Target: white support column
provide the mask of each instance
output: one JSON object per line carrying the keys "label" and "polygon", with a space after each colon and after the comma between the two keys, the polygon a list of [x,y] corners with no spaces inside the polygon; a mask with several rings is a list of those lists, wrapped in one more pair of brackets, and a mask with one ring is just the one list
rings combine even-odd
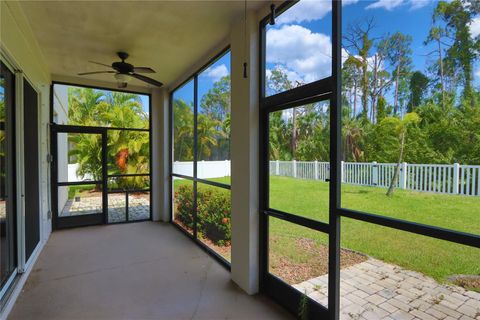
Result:
{"label": "white support column", "polygon": [[297,165],[296,160],[293,160],[292,163],[292,169],[293,177],[296,178],[297,176]]}
{"label": "white support column", "polygon": [[[232,227],[231,276],[233,281],[249,294],[254,294],[258,292],[259,284],[259,170],[258,163],[259,141],[258,69],[258,51],[258,22],[254,14],[250,13],[247,16],[247,50],[245,58],[244,20],[240,19],[233,25],[230,42],[231,46],[231,138],[232,180],[231,184],[232,200]],[[247,72],[248,78],[243,78],[243,64],[246,60],[248,64]]]}
{"label": "white support column", "polygon": [[454,163],[453,168],[453,193],[455,194],[459,194],[459,186],[460,170],[460,166],[458,163]]}
{"label": "white support column", "polygon": [[152,219],[155,221],[162,221],[166,222],[170,220],[170,207],[171,203],[170,199],[169,172],[169,162],[170,158],[169,147],[169,95],[166,88],[152,89],[151,103],[152,105],[152,133],[151,137],[152,141],[152,161],[151,165],[152,177],[151,185],[152,201]]}
{"label": "white support column", "polygon": [[318,174],[318,162],[316,159],[314,162],[314,179],[317,180],[319,179]]}
{"label": "white support column", "polygon": [[278,177],[280,174],[280,165],[279,160],[276,160],[276,167],[275,172]]}

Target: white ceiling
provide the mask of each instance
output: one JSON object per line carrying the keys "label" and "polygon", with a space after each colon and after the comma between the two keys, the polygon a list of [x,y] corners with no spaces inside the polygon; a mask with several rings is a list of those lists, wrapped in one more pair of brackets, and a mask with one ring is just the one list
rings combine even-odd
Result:
{"label": "white ceiling", "polygon": [[[128,52],[131,57],[126,61],[136,66],[147,66],[153,68],[158,73],[149,76],[166,84],[175,81],[192,65],[228,36],[231,23],[243,15],[244,1],[120,1],[20,1],[21,5],[36,37],[52,74],[66,76],[75,76],[80,72],[109,70],[107,68],[89,63],[90,60],[108,64],[119,60],[115,53],[120,50]],[[92,75],[84,77],[91,79],[114,82],[113,75]],[[256,9],[265,4],[266,0],[249,1],[249,9]],[[137,80],[133,80],[132,85],[149,86]]]}

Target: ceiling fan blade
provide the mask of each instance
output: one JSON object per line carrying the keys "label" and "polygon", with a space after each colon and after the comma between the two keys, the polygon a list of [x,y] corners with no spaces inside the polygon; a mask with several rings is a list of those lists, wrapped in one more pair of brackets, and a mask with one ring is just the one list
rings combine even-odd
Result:
{"label": "ceiling fan blade", "polygon": [[116,73],[116,71],[96,71],[94,72],[90,72],[78,73],[78,75],[82,75],[99,74],[105,74]]}
{"label": "ceiling fan blade", "polygon": [[151,78],[139,74],[133,73],[132,72],[131,76],[145,82],[159,87],[163,86],[163,83],[160,82]]}
{"label": "ceiling fan blade", "polygon": [[146,67],[134,67],[134,72],[137,73],[156,73],[152,68]]}
{"label": "ceiling fan blade", "polygon": [[99,65],[104,66],[111,68],[111,65],[108,65],[106,64],[93,61],[88,61],[88,62]]}

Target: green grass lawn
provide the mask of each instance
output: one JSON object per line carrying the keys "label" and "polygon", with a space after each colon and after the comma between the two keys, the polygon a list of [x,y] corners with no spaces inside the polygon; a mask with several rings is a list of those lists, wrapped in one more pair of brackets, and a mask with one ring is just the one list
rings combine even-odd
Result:
{"label": "green grass lawn", "polygon": [[[402,267],[429,275],[439,281],[445,281],[448,276],[456,274],[469,274],[480,275],[480,249],[461,245],[342,217],[341,224],[341,246]],[[392,198],[385,195],[386,189],[382,188],[342,185],[342,207],[427,224],[480,235],[480,197],[471,197],[396,190]],[[328,217],[328,183],[323,182],[282,177],[270,177],[270,206],[283,211],[326,222]],[[309,239],[318,244],[326,244],[328,238],[323,234],[273,218],[270,218],[270,236],[275,237],[275,243],[269,248],[278,255],[287,257],[291,261],[302,263],[317,259],[310,250],[304,252],[292,243],[292,239]],[[226,180],[217,179],[220,183]]]}

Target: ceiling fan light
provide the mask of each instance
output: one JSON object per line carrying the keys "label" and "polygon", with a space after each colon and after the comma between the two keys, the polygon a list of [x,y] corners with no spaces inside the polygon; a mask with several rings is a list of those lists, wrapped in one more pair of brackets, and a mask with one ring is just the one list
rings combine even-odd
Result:
{"label": "ceiling fan light", "polygon": [[130,81],[131,77],[127,74],[118,73],[116,74],[115,75],[115,79],[118,81],[116,82],[123,83],[128,83]]}

